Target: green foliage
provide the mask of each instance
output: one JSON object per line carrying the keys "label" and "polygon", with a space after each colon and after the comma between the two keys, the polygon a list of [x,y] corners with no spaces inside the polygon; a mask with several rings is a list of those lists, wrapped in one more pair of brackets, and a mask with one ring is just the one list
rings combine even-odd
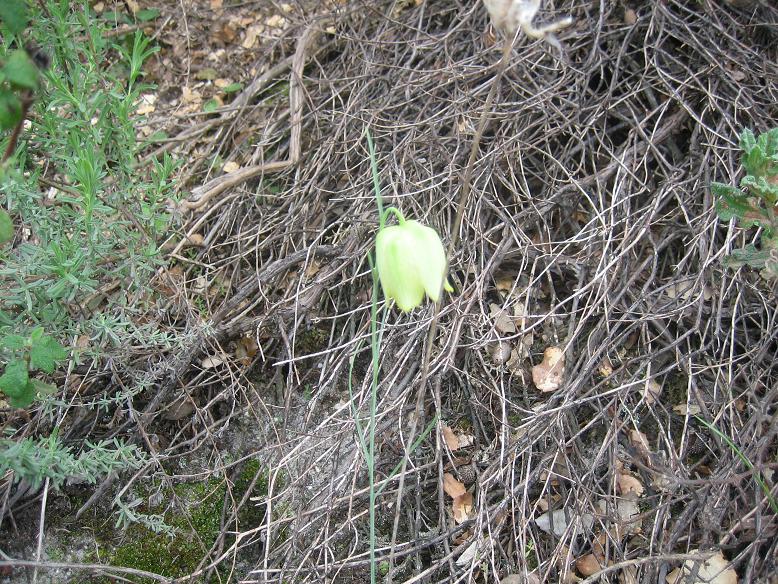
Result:
{"label": "green foliage", "polygon": [[0,245],[9,241],[13,238],[14,230],[13,223],[8,213],[2,209],[0,209]]}
{"label": "green foliage", "polygon": [[[0,389],[15,408],[29,405],[37,396],[57,389],[43,381],[69,353],[59,341],[79,337],[89,339],[90,347],[75,354],[74,359],[113,357],[127,346],[144,347],[178,342],[154,323],[138,318],[137,302],[155,302],[147,283],[162,263],[159,246],[175,222],[169,210],[175,208],[171,177],[177,165],[170,156],[144,160],[136,126],[142,120],[135,112],[142,93],[154,89],[144,81],[144,64],[159,49],[141,30],[123,35],[107,34],[112,21],[96,17],[88,1],[40,0],[0,0],[0,124],[2,149],[16,146],[12,156],[0,165]],[[83,443],[77,454],[53,438],[37,440],[20,432],[0,441],[0,474],[7,469],[36,485],[48,477],[55,486],[74,476],[92,482],[108,473],[139,467],[143,461],[142,451],[114,442]],[[110,396],[97,395],[92,402],[67,403],[63,407],[114,407],[147,388],[140,381]],[[27,44],[44,47],[51,65],[41,72],[27,51],[17,47]],[[141,517],[124,504],[125,517],[153,527],[153,516]],[[27,111],[30,119],[15,143],[9,139],[16,134]]]}
{"label": "green foliage", "polygon": [[26,28],[28,19],[27,13],[26,0],[3,0],[0,4],[0,22],[2,25],[1,31],[10,33],[12,36],[20,33]]}
{"label": "green foliage", "polygon": [[52,374],[58,361],[65,359],[69,353],[52,337],[45,335],[43,327],[37,327],[31,331],[28,337],[12,334],[0,335],[0,355],[6,354],[6,363],[4,371],[0,378],[0,389],[9,399],[10,404],[14,407],[23,408],[31,404],[39,393],[50,394],[56,391],[55,387],[31,376],[36,371]]}
{"label": "green foliage", "polygon": [[83,451],[77,454],[70,447],[62,445],[55,433],[49,437],[35,440],[30,438],[16,440],[4,439],[0,440],[0,473],[5,474],[8,470],[13,471],[15,480],[26,480],[35,490],[47,477],[51,482],[51,487],[58,488],[68,479],[76,479],[93,484],[110,473],[129,468],[140,468],[145,462],[145,454],[133,445],[125,445],[117,440],[94,443],[85,442]]}
{"label": "green foliage", "polygon": [[[168,155],[140,163],[142,144],[136,133],[136,109],[142,93],[154,89],[143,81],[143,67],[158,49],[141,30],[120,37],[106,36],[105,21],[95,18],[87,2],[45,2],[45,12],[37,2],[28,4],[31,27],[24,35],[50,53],[51,65],[41,76],[24,50],[18,53],[0,45],[4,88],[41,86],[34,104],[33,124],[22,135],[13,163],[25,172],[6,167],[4,184],[0,187],[1,204],[32,237],[20,238],[16,246],[0,248],[0,323],[18,329],[40,324],[56,338],[85,335],[105,344],[121,345],[120,331],[104,331],[105,321],[126,321],[127,297],[147,294],[146,283],[162,263],[159,245],[174,223],[169,209],[174,208],[172,176],[177,164]],[[6,110],[7,126],[20,119],[21,105],[12,99],[4,101],[0,91],[0,124]],[[40,184],[42,178],[63,183],[43,195]],[[107,287],[122,291],[107,300],[97,292]],[[0,239],[8,235],[8,221],[0,218]],[[29,78],[33,70],[40,81]],[[95,304],[82,304],[87,297]]]}
{"label": "green foliage", "polygon": [[751,244],[733,252],[727,259],[727,264],[734,267],[745,266],[761,269],[764,277],[778,277],[778,220],[776,214],[778,203],[778,127],[756,137],[746,128],[740,136],[740,147],[743,152],[741,162],[747,174],[741,179],[739,188],[716,182],[712,183],[711,190],[717,198],[717,211],[721,219],[726,221],[736,218],[742,228],[757,226],[762,229],[760,247]]}
{"label": "green foliage", "polygon": [[[25,50],[16,49],[7,54],[4,59],[0,60],[0,130],[7,130],[15,127],[22,121],[23,111],[22,100],[26,97],[21,94],[26,90],[33,91],[38,90],[40,74],[36,66]],[[22,0],[4,0],[0,4],[0,31],[12,37],[17,35],[23,31],[27,24],[28,18],[26,2]]]}

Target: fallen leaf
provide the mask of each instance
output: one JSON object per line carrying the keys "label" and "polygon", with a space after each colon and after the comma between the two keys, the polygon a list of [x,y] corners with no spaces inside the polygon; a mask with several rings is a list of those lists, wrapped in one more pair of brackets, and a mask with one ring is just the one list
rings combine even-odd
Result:
{"label": "fallen leaf", "polygon": [[678,414],[684,416],[689,415],[691,416],[699,414],[701,410],[700,406],[693,404],[680,404],[673,407],[673,411]]}
{"label": "fallen leaf", "polygon": [[260,24],[255,24],[257,25],[250,26],[246,31],[244,39],[241,46],[245,49],[250,49],[254,47],[259,36],[264,30],[264,26]]}
{"label": "fallen leaf", "polygon": [[512,334],[516,333],[516,325],[505,309],[494,303],[490,303],[490,315],[494,323],[495,329],[502,335]]}
{"label": "fallen leaf", "polygon": [[201,102],[202,98],[201,94],[195,90],[189,88],[186,86],[182,88],[182,98],[183,102],[188,103],[197,103]]}
{"label": "fallen leaf", "polygon": [[135,0],[125,0],[125,3],[133,15],[138,13],[140,11],[140,7],[137,1]]}
{"label": "fallen leaf", "polygon": [[620,493],[624,496],[630,496],[639,497],[644,493],[644,488],[641,482],[635,477],[627,473],[617,474],[617,483]]}
{"label": "fallen leaf", "polygon": [[223,0],[210,0],[210,6],[211,10],[217,10],[222,8],[223,4]]}
{"label": "fallen leaf", "polygon": [[639,519],[640,511],[636,502],[633,498],[622,498],[617,501],[616,507],[616,511],[619,522],[616,532],[617,539],[621,539],[623,536],[636,534],[642,532],[642,520]]}
{"label": "fallen leaf", "polygon": [[190,397],[185,395],[176,400],[167,407],[163,416],[166,420],[176,421],[187,417],[195,410],[194,405]]}
{"label": "fallen leaf", "polygon": [[608,535],[606,531],[600,531],[595,538],[592,543],[592,552],[602,566],[605,562],[606,554],[606,550]]}
{"label": "fallen leaf", "polygon": [[607,355],[601,360],[600,365],[599,364],[598,369],[599,374],[603,377],[608,377],[613,374],[613,366],[611,361]]}
{"label": "fallen leaf", "polygon": [[[576,523],[576,515],[571,511],[566,512],[564,508],[553,511],[544,513],[534,519],[536,525],[543,531],[547,533],[552,533],[560,538],[563,537],[568,527],[568,515],[572,523]],[[593,518],[591,514],[586,513],[580,516],[580,525],[585,529],[590,529],[593,524]],[[553,532],[551,524],[553,518]]]}
{"label": "fallen leaf", "polygon": [[240,165],[237,163],[233,161],[228,161],[223,165],[222,170],[227,174],[233,173],[234,172],[240,169]]}
{"label": "fallen leaf", "polygon": [[445,492],[453,499],[454,499],[466,493],[465,485],[459,481],[450,473],[444,473],[444,482],[443,487]]}
{"label": "fallen leaf", "polygon": [[630,8],[626,8],[624,15],[624,23],[630,25],[634,25],[637,21],[637,15],[635,10]]}
{"label": "fallen leaf", "polygon": [[259,349],[256,339],[253,337],[244,336],[239,339],[236,346],[235,355],[238,361],[243,365],[247,367],[250,366]]}
{"label": "fallen leaf", "polygon": [[509,361],[513,350],[511,344],[507,341],[498,341],[500,342],[491,343],[488,348],[492,362],[496,365],[503,365]]}
{"label": "fallen leaf", "polygon": [[139,115],[147,115],[155,111],[155,103],[157,99],[157,96],[153,94],[144,94],[140,96],[139,104],[135,112]]}
{"label": "fallen leaf", "polygon": [[[738,581],[737,574],[734,569],[728,567],[729,563],[720,550],[702,562],[696,562],[692,560],[687,560],[683,566],[675,569],[667,575],[666,580],[667,584],[737,584]],[[686,576],[694,573],[696,563],[700,567],[693,581]],[[691,550],[690,553],[697,553],[697,550]]]}
{"label": "fallen leaf", "polygon": [[533,382],[539,391],[546,393],[557,390],[560,386],[563,379],[564,365],[564,352],[558,347],[551,346],[545,349],[543,361],[539,364],[532,367],[532,374]]}
{"label": "fallen leaf", "polygon": [[456,435],[452,429],[445,425],[442,425],[442,435],[445,442],[449,449],[453,452],[459,449],[459,441]]}
{"label": "fallen leaf", "polygon": [[471,518],[473,511],[473,494],[466,492],[465,493],[454,498],[452,507],[453,511],[453,516],[456,523],[459,524]]}
{"label": "fallen leaf", "polygon": [[456,564],[461,567],[469,564],[475,557],[478,550],[478,541],[473,541],[463,552],[457,560],[456,559]]}
{"label": "fallen leaf", "polygon": [[582,576],[590,576],[602,570],[602,568],[598,560],[595,555],[591,553],[577,559],[575,563],[576,569]]}
{"label": "fallen leaf", "polygon": [[203,369],[211,369],[217,367],[225,362],[224,356],[214,355],[205,358],[201,361],[201,365]]}
{"label": "fallen leaf", "polygon": [[185,241],[185,245],[190,246],[198,247],[202,247],[204,243],[204,238],[202,234],[198,233],[192,233],[191,235],[187,236]]}
{"label": "fallen leaf", "polygon": [[278,14],[274,14],[265,20],[266,25],[271,28],[282,28],[286,23],[286,19],[282,16]]}

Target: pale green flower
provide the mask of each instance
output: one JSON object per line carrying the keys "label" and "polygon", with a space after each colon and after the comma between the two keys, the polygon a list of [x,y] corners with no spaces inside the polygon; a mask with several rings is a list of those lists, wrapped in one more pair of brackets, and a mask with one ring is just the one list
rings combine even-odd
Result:
{"label": "pale green flower", "polygon": [[399,225],[381,228],[376,239],[376,264],[382,288],[387,299],[393,299],[402,311],[407,312],[420,305],[425,295],[435,302],[439,300],[441,287],[451,290],[445,279],[447,265],[445,253],[440,237],[435,230],[412,220],[400,220]]}

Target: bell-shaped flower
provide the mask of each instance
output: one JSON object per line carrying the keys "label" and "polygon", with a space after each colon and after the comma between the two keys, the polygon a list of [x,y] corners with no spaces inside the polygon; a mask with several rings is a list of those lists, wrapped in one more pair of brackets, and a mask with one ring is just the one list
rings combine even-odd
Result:
{"label": "bell-shaped flower", "polygon": [[441,289],[452,290],[445,279],[447,264],[444,248],[440,238],[436,231],[415,221],[399,218],[399,225],[381,228],[376,239],[376,264],[382,288],[387,299],[393,299],[402,311],[407,312],[422,304],[425,295],[435,302],[439,300]]}

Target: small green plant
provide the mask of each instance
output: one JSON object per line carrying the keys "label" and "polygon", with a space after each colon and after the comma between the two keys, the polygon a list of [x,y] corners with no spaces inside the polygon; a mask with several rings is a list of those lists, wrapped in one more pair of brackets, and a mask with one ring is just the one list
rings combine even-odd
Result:
{"label": "small green plant", "polygon": [[45,479],[49,479],[53,488],[59,488],[65,481],[76,478],[92,484],[111,473],[131,468],[136,469],[146,463],[146,455],[135,446],[124,444],[116,440],[95,443],[85,442],[83,451],[77,454],[69,447],[61,444],[55,430],[49,437],[36,439],[26,438],[17,441],[9,439],[0,439],[0,472],[13,471],[15,480],[24,480],[31,484],[34,489],[38,488]]}
{"label": "small green plant", "polygon": [[[367,466],[369,490],[369,525],[370,583],[375,584],[379,570],[382,576],[391,571],[391,562],[382,561],[379,565],[376,556],[376,502],[388,482],[378,487],[375,479],[376,457],[375,432],[377,409],[377,396],[381,366],[380,357],[381,338],[392,301],[404,312],[411,311],[423,302],[425,294],[436,303],[440,299],[441,289],[452,291],[445,278],[447,263],[442,243],[436,231],[417,222],[407,220],[398,209],[391,207],[384,209],[381,195],[375,150],[369,129],[366,134],[376,201],[379,217],[379,227],[376,241],[375,260],[368,254],[373,282],[371,300],[370,338],[371,360],[371,375],[369,411],[366,428],[357,410],[352,383],[355,358],[360,349],[360,343],[350,361],[348,386],[359,445]],[[436,415],[422,434],[412,441],[409,452],[413,452],[434,428],[438,419]],[[387,301],[384,307],[379,331],[379,281]],[[393,213],[398,220],[398,226],[386,227],[386,219]],[[388,476],[393,477],[404,468],[404,460]]]}
{"label": "small green plant", "polygon": [[725,262],[732,267],[748,266],[760,269],[765,278],[778,277],[778,218],[776,214],[778,203],[778,127],[756,137],[751,130],[745,128],[740,137],[740,147],[743,152],[741,161],[746,173],[738,187],[716,182],[712,183],[711,190],[717,197],[717,211],[720,218],[726,221],[736,217],[741,227],[746,228],[754,226],[762,228],[760,246],[750,244],[741,249],[734,250]]}
{"label": "small green plant", "polygon": [[54,393],[56,387],[33,376],[38,371],[48,374],[53,373],[57,363],[68,356],[67,350],[63,347],[52,337],[45,334],[43,327],[35,327],[27,337],[10,333],[0,337],[0,348],[10,355],[6,363],[4,372],[0,377],[0,390],[9,398],[9,402],[13,407],[24,408],[31,404],[39,393],[46,395]]}
{"label": "small green plant", "polygon": [[[0,62],[0,130],[14,130],[0,164],[0,181],[5,173],[5,164],[13,151],[14,147],[28,110],[33,101],[34,93],[39,88],[40,78],[38,67],[25,50],[17,49],[8,53],[4,60]],[[24,0],[8,0],[0,5],[0,34],[12,38],[21,33],[27,26],[27,12]],[[12,220],[7,211],[0,207],[0,245],[12,239],[14,233]]]}

